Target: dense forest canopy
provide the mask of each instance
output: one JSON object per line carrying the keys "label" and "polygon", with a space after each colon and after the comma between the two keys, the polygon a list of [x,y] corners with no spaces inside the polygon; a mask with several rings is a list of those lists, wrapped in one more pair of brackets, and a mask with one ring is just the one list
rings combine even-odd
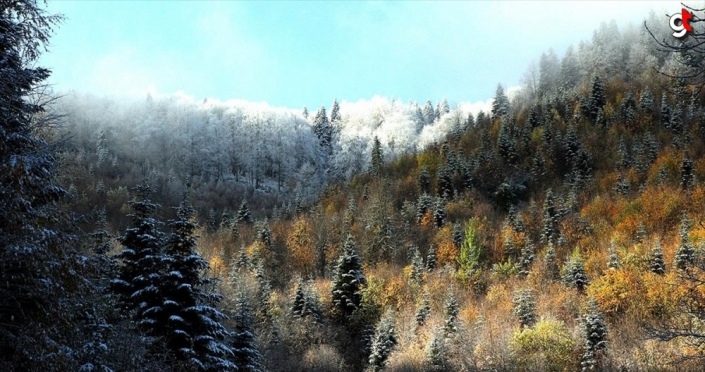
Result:
{"label": "dense forest canopy", "polygon": [[159,371],[363,371],[700,370],[704,359],[705,257],[705,117],[697,38],[704,30],[696,21],[693,38],[674,42],[664,17],[653,15],[642,25],[619,28],[614,21],[598,26],[592,38],[560,52],[547,50],[528,66],[520,90],[498,85],[488,106],[479,110],[446,101],[404,102],[378,97],[356,102],[334,99],[318,108],[287,109],[239,101],[196,100],[184,95],[124,99],[73,92],[55,95],[44,84],[51,71],[34,64],[62,17],[47,14],[35,0],[0,2],[0,333],[0,370]]}

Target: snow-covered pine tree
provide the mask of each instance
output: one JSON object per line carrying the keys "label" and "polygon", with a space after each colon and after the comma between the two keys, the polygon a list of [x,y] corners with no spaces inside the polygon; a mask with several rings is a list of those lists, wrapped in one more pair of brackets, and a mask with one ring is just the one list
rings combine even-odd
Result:
{"label": "snow-covered pine tree", "polygon": [[252,218],[248,207],[247,202],[244,198],[238,210],[236,218],[236,222],[239,224],[248,224],[252,223]]}
{"label": "snow-covered pine tree", "polygon": [[661,245],[660,241],[657,237],[654,242],[654,248],[652,249],[651,256],[649,262],[649,269],[654,273],[661,275],[665,274],[666,268],[665,264],[664,255]]}
{"label": "snow-covered pine tree", "polygon": [[373,140],[373,146],[371,154],[371,170],[372,174],[376,177],[381,177],[382,173],[383,161],[383,154],[381,146],[381,142],[376,135]]}
{"label": "snow-covered pine tree", "polygon": [[334,309],[342,316],[348,316],[359,307],[362,297],[361,289],[366,283],[366,279],[362,271],[362,264],[355,245],[351,235],[348,235],[345,242],[340,256],[338,259],[333,279],[332,300]]}
{"label": "snow-covered pine tree", "polygon": [[588,103],[588,107],[590,118],[594,120],[598,119],[598,113],[604,106],[607,102],[605,88],[599,76],[596,76],[593,78],[591,95]]}
{"label": "snow-covered pine tree", "polygon": [[509,113],[510,103],[508,98],[505,93],[503,86],[500,84],[498,84],[495,95],[493,101],[491,110],[491,114],[493,119],[499,118]]}
{"label": "snow-covered pine tree", "polygon": [[601,358],[600,353],[607,348],[607,325],[599,309],[599,304],[592,298],[590,298],[587,312],[583,317],[581,322],[583,334],[584,350],[581,362],[582,367],[582,371],[587,371],[599,369],[599,365]]}
{"label": "snow-covered pine tree", "polygon": [[436,329],[433,334],[426,349],[426,361],[425,361],[429,371],[435,372],[448,371],[448,367],[446,346],[444,340],[443,333],[440,329]]}
{"label": "snow-covered pine tree", "polygon": [[579,293],[583,293],[589,283],[589,280],[584,269],[583,260],[578,249],[576,248],[567,261],[563,268],[563,281],[566,286],[577,289]]}
{"label": "snow-covered pine tree", "polygon": [[690,158],[688,152],[686,152],[682,161],[680,169],[681,181],[680,183],[682,190],[690,190],[694,185],[694,171],[695,167],[693,162]]}
{"label": "snow-covered pine tree", "polygon": [[419,174],[418,181],[420,193],[429,193],[430,191],[430,175],[426,167],[424,166]]}
{"label": "snow-covered pine tree", "polygon": [[429,315],[431,310],[430,299],[430,295],[428,291],[424,291],[421,301],[418,306],[415,315],[415,319],[418,326],[423,326],[425,323]]}
{"label": "snow-covered pine tree", "polygon": [[551,189],[546,192],[546,197],[544,201],[543,216],[543,228],[541,236],[541,240],[544,244],[550,242],[555,243],[558,237],[558,212],[556,208],[553,193]]}
{"label": "snow-covered pine tree", "polygon": [[136,320],[147,328],[155,315],[150,315],[145,318],[145,311],[149,310],[153,313],[162,305],[159,290],[163,261],[162,248],[164,236],[157,226],[161,223],[154,216],[159,206],[151,202],[149,196],[153,193],[153,189],[146,180],[133,189],[136,194],[136,200],[130,202],[132,224],[118,239],[124,249],[115,257],[122,262],[118,275],[111,283],[112,290],[118,295],[118,303],[123,310],[131,313]]}
{"label": "snow-covered pine tree", "polygon": [[689,235],[692,223],[686,214],[684,213],[681,219],[680,238],[680,243],[676,251],[674,259],[674,267],[681,270],[685,270],[695,263],[695,250],[690,240]]}
{"label": "snow-covered pine tree", "polygon": [[220,322],[226,316],[213,306],[221,301],[222,297],[205,289],[212,281],[204,276],[204,271],[208,269],[208,264],[196,251],[197,244],[195,234],[196,226],[192,220],[194,211],[185,201],[176,210],[176,219],[169,221],[172,232],[165,243],[163,264],[164,272],[159,284],[159,291],[164,300],[155,323],[149,325],[154,329],[154,333],[164,337],[167,346],[179,359],[191,363],[195,368],[203,370],[235,370],[234,364],[230,360],[234,351],[226,344],[228,332]]}
{"label": "snow-covered pine tree", "polygon": [[437,198],[434,209],[433,219],[436,227],[441,228],[444,224],[447,218],[447,214],[445,208],[445,201],[441,198]]}
{"label": "snow-covered pine tree", "polygon": [[398,337],[395,330],[395,319],[392,311],[388,310],[384,316],[380,320],[376,328],[372,343],[371,352],[369,358],[369,364],[368,371],[373,372],[377,372],[383,370],[391,353],[398,342]]}
{"label": "snow-covered pine tree", "polygon": [[254,329],[252,313],[248,302],[243,292],[239,291],[235,301],[231,317],[231,321],[233,324],[233,330],[231,334],[232,341],[231,344],[234,354],[233,361],[237,367],[237,371],[262,372],[266,370],[263,358],[256,341],[256,337]]}
{"label": "snow-covered pine tree", "polygon": [[313,124],[313,130],[314,134],[318,137],[320,145],[324,148],[325,151],[329,151],[332,146],[333,128],[326,114],[325,107],[321,106],[321,107],[316,114]]}
{"label": "snow-covered pine tree", "polygon": [[423,280],[423,276],[425,269],[423,260],[419,252],[418,247],[414,246],[412,249],[411,258],[411,266],[410,279],[411,283],[417,285],[421,285]]}
{"label": "snow-covered pine tree", "polygon": [[437,263],[437,256],[435,246],[431,245],[428,250],[426,261],[426,269],[428,272],[432,272],[435,268]]}
{"label": "snow-covered pine tree", "polygon": [[445,319],[443,328],[444,334],[448,337],[458,331],[458,325],[459,305],[453,289],[451,288],[449,291],[445,304]]}
{"label": "snow-covered pine tree", "polygon": [[337,99],[336,100],[335,98],[330,111],[330,123],[334,123],[338,122],[342,120],[342,118],[340,114],[340,108]]}
{"label": "snow-covered pine tree", "polygon": [[535,311],[536,311],[536,305],[534,296],[530,290],[522,290],[515,294],[513,298],[514,309],[513,312],[519,321],[521,330],[527,327],[531,327],[535,323],[537,319]]}
{"label": "snow-covered pine tree", "polygon": [[426,125],[432,124],[435,120],[436,114],[435,116],[435,111],[432,104],[430,100],[427,100],[424,106],[423,111],[423,115]]}

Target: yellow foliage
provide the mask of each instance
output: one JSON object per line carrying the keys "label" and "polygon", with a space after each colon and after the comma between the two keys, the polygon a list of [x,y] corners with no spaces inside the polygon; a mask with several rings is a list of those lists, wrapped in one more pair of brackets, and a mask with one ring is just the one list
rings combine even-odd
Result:
{"label": "yellow foliage", "polygon": [[535,324],[533,328],[527,328],[522,331],[515,331],[510,343],[512,349],[518,357],[520,369],[550,371],[557,371],[576,370],[577,366],[575,357],[576,349],[576,343],[570,331],[563,322],[551,319],[544,319]]}
{"label": "yellow foliage", "polygon": [[305,218],[298,218],[294,223],[286,241],[290,251],[291,259],[291,263],[294,269],[301,273],[308,273],[313,269],[315,261],[315,249],[312,237],[312,230],[310,225]]}
{"label": "yellow foliage", "polygon": [[441,267],[447,264],[455,265],[459,250],[452,244],[452,228],[447,225],[442,228],[438,231],[433,239],[434,244],[436,248],[438,266]]}
{"label": "yellow foliage", "polygon": [[600,306],[602,311],[607,315],[614,315],[622,313],[626,311],[632,306],[642,299],[644,291],[644,285],[638,272],[630,269],[622,269],[616,270],[612,269],[607,271],[604,275],[592,281],[588,289],[588,295],[596,299]]}

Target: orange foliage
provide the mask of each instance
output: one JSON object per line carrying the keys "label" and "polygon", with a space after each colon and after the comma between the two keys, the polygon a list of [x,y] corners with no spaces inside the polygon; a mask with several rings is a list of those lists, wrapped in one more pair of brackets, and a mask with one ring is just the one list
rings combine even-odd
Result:
{"label": "orange foliage", "polygon": [[437,248],[437,260],[438,266],[443,266],[447,264],[455,265],[459,250],[452,244],[452,230],[450,226],[445,226],[440,229],[433,239],[434,244]]}
{"label": "orange foliage", "polygon": [[644,291],[644,285],[641,277],[638,272],[628,269],[622,269],[616,270],[612,269],[607,271],[604,275],[592,281],[588,289],[588,295],[594,297],[600,305],[603,312],[609,316],[620,314],[628,310],[642,299]]}

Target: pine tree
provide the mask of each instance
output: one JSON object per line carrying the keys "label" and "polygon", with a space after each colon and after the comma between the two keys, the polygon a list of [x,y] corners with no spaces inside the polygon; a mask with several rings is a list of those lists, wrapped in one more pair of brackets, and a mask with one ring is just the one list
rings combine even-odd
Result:
{"label": "pine tree", "polygon": [[432,104],[430,100],[427,100],[424,106],[423,111],[423,116],[427,125],[432,124],[435,120],[436,115]]}
{"label": "pine tree", "polygon": [[563,271],[563,281],[566,286],[577,289],[579,293],[583,293],[589,283],[589,281],[584,268],[582,256],[580,254],[577,248],[576,248],[564,266]]}
{"label": "pine tree", "polygon": [[427,194],[423,193],[419,198],[417,205],[417,222],[421,222],[423,218],[426,214],[433,206],[433,198]]}
{"label": "pine tree", "polygon": [[429,193],[430,191],[430,175],[426,167],[424,166],[419,174],[418,182],[419,186],[420,193]]}
{"label": "pine tree", "polygon": [[647,86],[641,93],[639,103],[640,109],[644,111],[645,113],[649,114],[653,112],[654,100],[653,96],[649,88]]}
{"label": "pine tree", "polygon": [[458,325],[459,305],[452,287],[448,294],[445,305],[445,320],[443,328],[444,333],[447,337],[454,334],[458,331]]}
{"label": "pine tree", "polygon": [[432,272],[435,268],[437,263],[437,258],[436,251],[435,247],[432,244],[429,248],[427,255],[426,262],[426,269],[428,272]]}
{"label": "pine tree", "polygon": [[583,317],[581,322],[583,334],[584,350],[581,362],[583,372],[584,371],[594,370],[599,368],[599,363],[601,358],[600,353],[607,348],[607,326],[601,313],[597,302],[591,297],[588,306],[588,311]]}
{"label": "pine tree", "polygon": [[558,212],[556,208],[553,193],[550,188],[547,192],[544,202],[543,213],[543,228],[541,238],[541,242],[546,243],[551,242],[555,243],[558,237]]}
{"label": "pine tree", "polygon": [[656,239],[654,243],[654,247],[651,253],[649,264],[649,269],[654,273],[661,275],[665,274],[666,268],[665,264],[664,255],[659,239]]}
{"label": "pine tree", "polygon": [[635,239],[637,243],[642,243],[646,237],[647,237],[648,233],[644,224],[645,223],[640,223],[638,227],[636,232]]}
{"label": "pine tree", "polygon": [[224,342],[229,333],[220,322],[226,316],[213,306],[223,299],[220,295],[205,290],[213,281],[203,276],[204,271],[208,269],[208,264],[196,251],[197,244],[195,235],[196,225],[192,222],[193,210],[185,201],[176,210],[176,219],[170,221],[169,225],[173,232],[167,240],[164,251],[164,258],[162,262],[164,273],[159,281],[159,293],[164,299],[163,303],[156,313],[155,321],[149,324],[153,334],[165,338],[167,347],[181,360],[188,361],[199,369],[210,370],[231,370],[235,367],[229,360],[234,351]]}
{"label": "pine tree", "polygon": [[433,214],[434,222],[436,227],[441,228],[444,224],[447,217],[447,214],[445,208],[445,203],[442,198],[438,198],[435,205],[434,210],[434,216]]}
{"label": "pine tree", "polygon": [[423,276],[425,269],[423,260],[421,256],[417,247],[413,247],[412,252],[411,270],[410,275],[410,282],[416,285],[421,285],[423,280]]}
{"label": "pine tree", "polygon": [[615,249],[614,243],[611,243],[609,250],[609,255],[608,268],[611,269],[617,269],[621,266],[620,265],[619,259],[616,252],[616,247]]}
{"label": "pine tree", "polygon": [[437,185],[437,193],[439,197],[448,199],[453,196],[453,192],[452,173],[447,166],[441,166],[438,171],[437,176],[438,176]]}
{"label": "pine tree", "polygon": [[330,123],[334,123],[338,122],[342,120],[342,118],[340,114],[340,108],[337,99],[335,99],[332,105],[331,109],[330,118]]}
{"label": "pine tree", "polygon": [[525,328],[530,327],[536,322],[536,305],[534,295],[528,290],[522,290],[513,297],[514,308],[513,312],[519,321],[521,331]]}
{"label": "pine tree", "polygon": [[67,242],[67,235],[58,229],[63,218],[55,211],[55,203],[66,195],[66,191],[54,183],[58,164],[50,146],[38,133],[55,123],[56,117],[47,110],[47,91],[43,84],[50,74],[49,70],[36,64],[41,53],[47,46],[54,27],[64,19],[59,15],[50,15],[39,7],[36,0],[3,1],[0,6],[0,237],[0,365],[25,370],[50,370],[43,364],[60,363],[59,358],[71,359],[66,353],[51,353],[47,350],[63,350],[68,336],[61,328],[70,320],[67,306],[75,304],[74,298],[85,279],[80,277],[85,268],[75,266],[85,258],[76,251],[75,245]]}
{"label": "pine tree", "polygon": [[398,342],[398,337],[395,330],[395,320],[392,311],[388,310],[386,314],[381,318],[376,328],[372,344],[371,352],[369,358],[369,366],[368,371],[375,372],[383,370],[391,353]]}
{"label": "pine tree", "polygon": [[333,133],[332,126],[329,121],[326,112],[325,107],[322,106],[318,111],[314,119],[313,126],[313,130],[314,134],[318,137],[320,145],[327,151],[331,150],[332,144],[332,139]]}
{"label": "pine tree", "polygon": [[491,111],[492,118],[499,118],[509,113],[510,104],[508,99],[501,84],[498,84],[495,95],[493,101]]}
{"label": "pine tree", "polygon": [[464,233],[463,229],[462,224],[458,223],[453,224],[453,232],[452,239],[453,245],[454,247],[459,249],[461,246],[463,242],[464,238]]}
{"label": "pine tree", "polygon": [[309,113],[307,107],[304,106],[302,113],[302,116],[306,119],[310,118],[309,117]]}
{"label": "pine tree", "polygon": [[681,189],[685,191],[686,190],[691,190],[694,184],[694,164],[690,157],[688,153],[686,152],[683,159],[681,163],[680,171],[681,177]]}
{"label": "pine tree", "polygon": [[373,147],[371,155],[371,170],[373,175],[377,177],[381,177],[382,173],[383,161],[383,154],[379,138],[375,135],[373,142]]}
{"label": "pine tree", "polygon": [[268,250],[272,250],[272,246],[271,231],[268,220],[265,218],[260,225],[257,234],[257,240]]}
{"label": "pine tree", "polygon": [[426,350],[426,364],[429,368],[427,370],[435,372],[448,371],[447,353],[442,332],[435,330]]}
{"label": "pine tree", "polygon": [[236,220],[238,224],[248,224],[252,223],[252,218],[248,207],[247,202],[244,198],[241,204],[237,213]]}
{"label": "pine tree", "polygon": [[545,254],[545,272],[549,280],[556,280],[560,278],[560,273],[555,250],[553,243],[549,242]]}
{"label": "pine tree", "polygon": [[362,298],[361,289],[366,284],[366,280],[362,270],[362,266],[361,261],[351,235],[348,235],[342,251],[337,263],[333,281],[332,298],[333,306],[340,315],[347,316],[359,307]]}
{"label": "pine tree", "polygon": [[418,306],[415,315],[415,319],[418,326],[423,326],[426,322],[427,319],[430,314],[431,309],[430,302],[430,295],[428,291],[424,291],[421,302]]}
{"label": "pine tree", "polygon": [[598,111],[601,110],[607,101],[604,86],[601,80],[598,76],[595,76],[593,80],[591,94],[588,106],[590,118],[594,120],[598,117]]}
{"label": "pine tree", "polygon": [[523,246],[521,250],[521,255],[519,261],[519,274],[525,277],[529,274],[533,263],[535,259],[535,247],[534,245],[527,236],[525,239]]}
{"label": "pine tree", "polygon": [[680,270],[685,270],[695,263],[695,250],[690,240],[689,235],[692,223],[685,213],[684,213],[681,220],[680,237],[680,244],[676,251],[674,261],[674,267]]}
{"label": "pine tree", "polygon": [[124,248],[117,257],[122,263],[118,277],[112,281],[111,285],[118,297],[118,302],[121,308],[132,313],[136,320],[148,324],[151,320],[143,318],[145,311],[162,304],[158,292],[160,276],[163,262],[162,247],[164,236],[158,229],[158,222],[153,216],[159,206],[150,201],[149,197],[153,190],[145,181],[133,189],[137,195],[137,200],[130,202],[132,226],[127,228],[123,235],[118,239]]}
{"label": "pine tree", "polygon": [[264,360],[257,345],[250,305],[242,292],[237,296],[231,317],[233,325],[232,340],[231,345],[234,351],[233,359],[238,371],[258,372],[265,371]]}
{"label": "pine tree", "polygon": [[670,128],[671,122],[671,108],[666,94],[665,93],[662,95],[661,106],[661,113],[660,117],[661,121],[661,125],[665,128]]}

